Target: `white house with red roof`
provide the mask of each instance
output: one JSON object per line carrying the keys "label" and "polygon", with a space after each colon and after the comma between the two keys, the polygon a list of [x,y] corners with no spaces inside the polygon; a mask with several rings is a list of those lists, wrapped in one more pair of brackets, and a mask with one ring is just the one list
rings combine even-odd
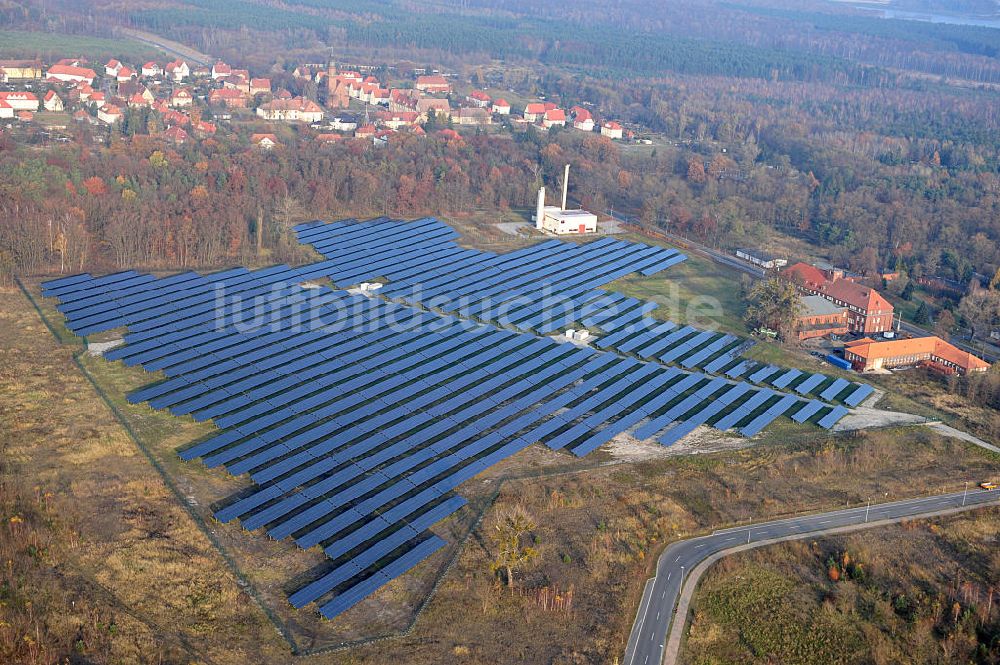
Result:
{"label": "white house with red roof", "polygon": [[0,98],[0,119],[10,119],[14,118],[15,112],[12,106],[4,100],[5,99]]}
{"label": "white house with red roof", "polygon": [[547,129],[557,126],[561,127],[565,126],[566,120],[565,110],[558,108],[546,110],[541,124]]}
{"label": "white house with red roof", "polygon": [[423,75],[416,78],[415,88],[423,92],[434,93],[447,93],[451,91],[451,87],[443,75]]}
{"label": "white house with red roof", "polygon": [[6,102],[14,111],[37,111],[39,107],[39,101],[36,95],[30,92],[22,91],[10,91],[8,92],[0,92],[0,101]]}
{"label": "white house with red roof", "polygon": [[162,68],[153,60],[142,65],[140,70],[141,76],[151,78],[158,77],[163,74]]}
{"label": "white house with red roof", "polygon": [[189,89],[184,87],[179,87],[174,90],[170,98],[170,105],[176,107],[188,107],[193,105],[193,95]]}
{"label": "white house with red roof", "polygon": [[110,59],[105,66],[105,75],[109,77],[113,77],[117,76],[117,75],[124,65],[116,59]]}
{"label": "white house with red roof", "polygon": [[510,115],[511,109],[509,102],[502,98],[500,98],[492,102],[492,111],[494,114],[505,115]]}
{"label": "white house with red roof", "polygon": [[136,73],[130,68],[126,66],[122,66],[119,70],[115,78],[119,82],[126,82],[131,80],[136,77]]}
{"label": "white house with red roof", "polygon": [[270,93],[271,89],[271,81],[267,78],[251,78],[249,84],[249,94],[252,96],[258,94]]}
{"label": "white house with red roof", "polygon": [[602,123],[600,132],[602,136],[613,139],[619,139],[623,138],[623,126],[613,120]]}
{"label": "white house with red roof", "polygon": [[534,102],[526,104],[523,113],[524,120],[528,122],[539,122],[544,116],[546,111],[544,103],[539,102]]}
{"label": "white house with red roof", "polygon": [[51,80],[53,79],[60,82],[85,82],[92,85],[97,75],[92,69],[71,65],[63,65],[58,64],[50,66],[46,73],[46,78]]}
{"label": "white house with red roof", "polygon": [[266,150],[270,150],[278,145],[277,136],[271,133],[256,133],[251,136],[251,142],[260,149]]}
{"label": "white house with red roof", "polygon": [[472,105],[481,108],[489,108],[492,100],[490,96],[485,92],[481,90],[475,90],[467,97],[467,101]]}
{"label": "white house with red roof", "polygon": [[49,90],[44,97],[43,102],[43,106],[47,111],[60,112],[64,110],[64,104],[62,100],[54,90]]}
{"label": "white house with red roof", "polygon": [[573,106],[570,110],[570,115],[573,120],[573,127],[578,130],[590,132],[594,131],[595,125],[593,118],[589,110],[580,106]]}
{"label": "white house with red roof", "polygon": [[106,104],[97,110],[97,119],[111,126],[122,118],[122,110],[117,106],[109,104]]}
{"label": "white house with red roof", "polygon": [[277,99],[257,107],[257,115],[267,120],[290,121],[298,121],[312,123],[322,121],[324,114],[322,108],[310,100],[302,97],[288,99]]}
{"label": "white house with red roof", "polygon": [[214,64],[211,70],[211,78],[214,80],[232,75],[233,71],[231,66],[221,61]]}
{"label": "white house with red roof", "polygon": [[178,59],[168,63],[164,68],[165,73],[172,81],[179,82],[189,77],[192,72],[186,62],[180,59]]}

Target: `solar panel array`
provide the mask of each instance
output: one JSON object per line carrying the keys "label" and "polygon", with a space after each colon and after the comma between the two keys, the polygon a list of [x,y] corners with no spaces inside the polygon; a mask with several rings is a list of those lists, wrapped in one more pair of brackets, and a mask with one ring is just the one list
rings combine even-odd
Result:
{"label": "solar panel array", "polygon": [[[780,391],[777,370],[769,387],[694,369],[705,358],[739,350],[742,340],[659,322],[609,341],[616,333],[602,337],[596,348],[557,341],[537,334],[541,261],[568,276],[576,265],[605,281],[620,273],[660,270],[684,258],[669,250],[603,239],[586,245],[548,242],[503,256],[457,248],[452,231],[433,219],[407,223],[381,221],[304,227],[299,233],[329,254],[327,260],[302,267],[277,266],[255,271],[238,268],[210,275],[184,273],[160,279],[128,271],[102,277],[82,275],[46,282],[43,293],[58,298],[69,328],[81,336],[126,326],[125,345],[105,353],[106,358],[164,373],[165,379],[129,394],[129,401],[216,423],[219,432],[181,452],[181,456],[251,478],[253,489],[216,513],[221,521],[239,520],[247,530],[264,529],[274,539],[292,538],[301,548],[320,546],[332,562],[321,576],[291,593],[289,601],[298,608],[315,602],[323,616],[333,618],[439,550],[445,543],[428,529],[466,504],[454,491],[461,483],[536,442],[584,456],[623,431],[670,445],[703,423],[752,436],[781,415],[831,428],[848,410],[825,401],[861,390],[842,380],[786,381],[804,390]],[[499,297],[523,296],[530,316],[476,322],[462,307],[426,309],[437,295],[454,304],[459,292],[482,304],[476,280],[505,285]],[[304,288],[301,282],[329,275],[339,287],[387,276],[386,296],[399,295],[398,283],[436,275],[448,277],[413,305],[331,288]],[[566,297],[578,303],[598,282],[589,279],[584,290]],[[649,310],[640,304],[633,328]],[[455,277],[466,267],[468,280]]]}

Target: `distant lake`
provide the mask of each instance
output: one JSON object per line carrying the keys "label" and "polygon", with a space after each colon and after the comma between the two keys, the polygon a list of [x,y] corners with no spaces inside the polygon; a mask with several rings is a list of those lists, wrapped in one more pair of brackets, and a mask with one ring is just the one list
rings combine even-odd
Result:
{"label": "distant lake", "polygon": [[872,1],[832,0],[840,4],[845,4],[868,11],[874,15],[883,18],[921,21],[926,22],[976,26],[1000,29],[1000,17],[990,18],[976,17],[953,14],[939,14],[928,12],[920,12],[901,10],[884,7],[886,3],[878,0]]}
{"label": "distant lake", "polygon": [[996,28],[1000,29],[1000,18],[979,18],[956,15],[946,15],[905,11],[890,9],[878,9],[874,12],[885,18],[923,21],[928,22]]}

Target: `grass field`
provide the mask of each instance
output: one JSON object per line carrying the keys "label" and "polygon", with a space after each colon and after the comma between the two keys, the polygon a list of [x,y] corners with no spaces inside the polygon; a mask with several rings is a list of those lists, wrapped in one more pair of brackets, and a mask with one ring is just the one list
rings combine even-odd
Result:
{"label": "grass field", "polygon": [[1000,539],[1000,509],[993,507],[952,517],[914,521],[863,533],[783,544],[727,557],[714,566],[703,579],[693,602],[693,618],[682,654],[682,663],[782,663],[786,664],[891,663],[993,663],[1000,660],[1000,600],[996,586],[1000,563],[996,546]]}
{"label": "grass field", "polygon": [[[671,320],[679,324],[691,324],[701,328],[746,335],[747,331],[742,319],[743,305],[740,297],[737,274],[733,271],[701,257],[688,255],[687,260],[670,268],[665,272],[647,277],[631,275],[611,283],[605,288],[610,291],[617,291],[629,296],[658,303],[659,307],[651,313],[653,317]],[[641,235],[624,239],[651,244],[659,244]]]}
{"label": "grass field", "polygon": [[163,57],[163,53],[142,42],[130,39],[113,39],[56,33],[6,30],[0,30],[0,58],[32,58],[37,57],[49,62],[62,58],[75,57],[85,58],[100,66],[103,74],[103,63],[109,58],[114,57],[130,63],[140,64],[149,60]]}

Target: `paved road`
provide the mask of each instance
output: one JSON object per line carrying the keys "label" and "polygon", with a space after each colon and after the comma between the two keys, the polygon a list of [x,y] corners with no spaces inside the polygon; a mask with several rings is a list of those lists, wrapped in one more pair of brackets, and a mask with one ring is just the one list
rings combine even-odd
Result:
{"label": "paved road", "polygon": [[717,531],[710,535],[674,543],[666,549],[657,562],[655,577],[647,583],[627,647],[623,665],[659,665],[663,659],[670,625],[680,591],[683,577],[701,562],[711,555],[727,549],[761,541],[790,540],[803,534],[816,533],[841,527],[863,527],[867,522],[925,516],[941,511],[1000,502],[1000,489],[989,492],[970,486],[968,493],[962,492],[847,509]]}

